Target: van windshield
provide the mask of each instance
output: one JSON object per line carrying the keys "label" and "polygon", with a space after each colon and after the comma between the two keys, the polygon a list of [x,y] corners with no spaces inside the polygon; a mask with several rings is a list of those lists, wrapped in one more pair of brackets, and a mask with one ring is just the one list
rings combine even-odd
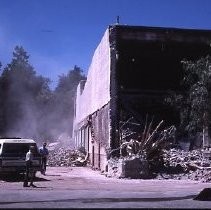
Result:
{"label": "van windshield", "polygon": [[34,146],[36,148],[35,151],[35,156],[39,155],[38,154],[37,148],[35,143],[5,143],[3,146],[2,151],[2,155],[6,156],[7,157],[11,157],[18,156],[25,157],[26,153],[30,150],[29,149],[30,146]]}

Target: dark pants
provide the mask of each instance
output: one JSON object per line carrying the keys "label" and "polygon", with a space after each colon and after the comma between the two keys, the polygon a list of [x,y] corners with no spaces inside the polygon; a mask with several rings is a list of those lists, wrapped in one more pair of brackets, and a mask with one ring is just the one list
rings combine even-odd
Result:
{"label": "dark pants", "polygon": [[45,173],[46,171],[47,158],[46,157],[42,157],[42,173]]}
{"label": "dark pants", "polygon": [[29,181],[30,183],[30,185],[34,183],[33,182],[35,177],[35,172],[33,168],[32,163],[31,161],[26,161],[26,168],[24,180],[24,186],[27,186]]}

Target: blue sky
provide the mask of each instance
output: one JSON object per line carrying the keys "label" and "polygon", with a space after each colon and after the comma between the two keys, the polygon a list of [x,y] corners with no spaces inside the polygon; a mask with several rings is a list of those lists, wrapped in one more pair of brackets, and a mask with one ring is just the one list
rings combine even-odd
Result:
{"label": "blue sky", "polygon": [[3,65],[3,67],[11,61],[13,51],[15,46],[19,45],[23,46],[30,56],[30,63],[35,69],[37,73],[50,78],[54,88],[58,79],[58,75],[65,74],[76,65],[82,68],[86,74],[94,52],[108,25],[116,23],[116,16],[120,15],[120,24],[150,26],[173,27],[182,28],[211,29],[211,0],[0,0],[0,61]]}

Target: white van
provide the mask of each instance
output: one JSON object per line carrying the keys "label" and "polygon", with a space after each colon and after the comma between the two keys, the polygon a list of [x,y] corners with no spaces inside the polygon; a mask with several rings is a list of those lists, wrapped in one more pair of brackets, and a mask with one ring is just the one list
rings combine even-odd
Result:
{"label": "white van", "polygon": [[17,174],[21,173],[25,171],[25,158],[26,154],[29,150],[29,146],[33,146],[36,148],[35,151],[34,157],[33,164],[35,171],[40,171],[41,169],[41,156],[40,156],[36,142],[32,139],[11,138],[0,138],[0,174],[5,173],[12,173]]}

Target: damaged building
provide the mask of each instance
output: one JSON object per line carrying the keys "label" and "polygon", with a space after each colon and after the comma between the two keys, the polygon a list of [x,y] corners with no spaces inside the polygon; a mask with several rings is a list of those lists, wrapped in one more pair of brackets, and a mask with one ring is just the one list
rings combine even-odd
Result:
{"label": "damaged building", "polygon": [[181,62],[184,58],[188,60],[196,60],[206,55],[210,54],[211,31],[205,30],[169,28],[117,25],[112,25],[107,28],[101,41],[94,53],[91,64],[88,71],[87,80],[79,82],[75,103],[75,109],[73,127],[73,136],[76,147],[84,147],[89,154],[89,159],[92,166],[97,169],[105,170],[106,168],[109,152],[119,148],[123,138],[127,137],[128,124],[134,132],[130,132],[127,138],[132,138],[131,134],[136,134],[143,128],[146,117],[146,114],[153,116],[155,124],[164,119],[165,126],[173,125],[177,126],[180,121],[180,115],[174,107],[164,101],[170,91],[179,92],[184,91],[181,85],[181,81],[183,77],[183,70]]}

